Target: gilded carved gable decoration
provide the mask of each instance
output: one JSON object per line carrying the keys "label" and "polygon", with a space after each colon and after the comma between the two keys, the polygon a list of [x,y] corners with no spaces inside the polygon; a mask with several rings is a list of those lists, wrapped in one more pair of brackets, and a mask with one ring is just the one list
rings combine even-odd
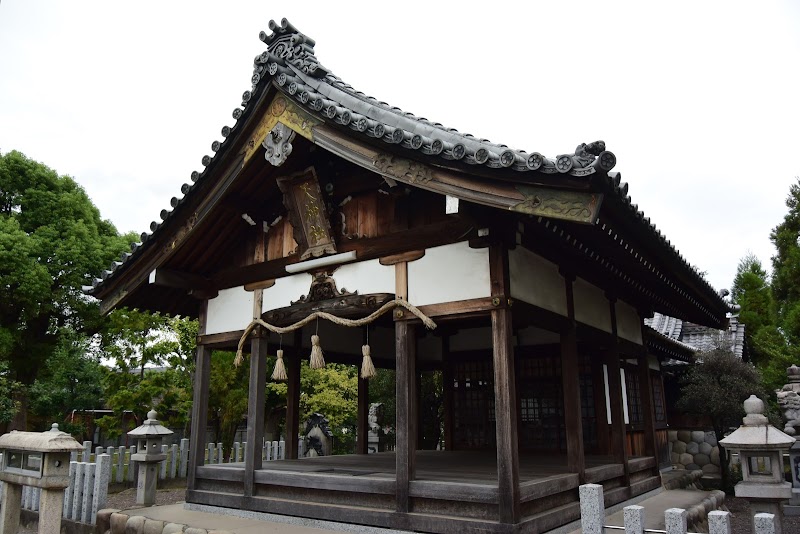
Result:
{"label": "gilded carved gable decoration", "polygon": [[301,261],[313,257],[337,253],[335,242],[332,236],[327,208],[319,186],[316,174],[312,166],[304,171],[285,177],[277,178],[277,184],[283,194],[283,201],[288,213],[289,220],[294,230],[294,238],[302,252],[300,257]]}
{"label": "gilded carved gable decoration", "polygon": [[357,291],[353,292],[349,292],[344,288],[339,290],[333,277],[331,272],[321,271],[314,274],[312,282],[308,294],[300,297],[298,301],[291,302],[292,305],[309,302],[317,302],[347,296],[358,295]]}
{"label": "gilded carved gable decoration", "polygon": [[281,166],[286,160],[292,151],[293,148],[291,143],[295,137],[295,132],[282,123],[278,123],[265,138],[261,145],[265,148],[265,159],[274,166]]}
{"label": "gilded carved gable decoration", "polygon": [[256,152],[261,144],[265,142],[278,123],[284,125],[287,129],[313,141],[312,128],[320,123],[283,95],[278,95],[272,102],[245,146],[245,165]]}

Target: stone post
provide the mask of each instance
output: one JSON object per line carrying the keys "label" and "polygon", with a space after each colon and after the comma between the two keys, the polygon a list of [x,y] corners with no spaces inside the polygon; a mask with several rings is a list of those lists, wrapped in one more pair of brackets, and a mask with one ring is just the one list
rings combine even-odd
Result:
{"label": "stone post", "polygon": [[584,484],[579,487],[579,491],[582,534],[603,534],[604,530],[605,513],[603,491],[603,486],[596,484]]}

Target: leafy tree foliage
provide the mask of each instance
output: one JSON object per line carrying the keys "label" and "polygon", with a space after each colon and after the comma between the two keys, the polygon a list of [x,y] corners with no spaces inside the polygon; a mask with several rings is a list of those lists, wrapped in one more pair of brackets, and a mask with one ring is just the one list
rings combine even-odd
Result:
{"label": "leafy tree foliage", "polygon": [[13,380],[10,376],[7,363],[0,361],[0,423],[6,423],[10,422],[17,412],[19,403],[16,399],[16,393],[20,386],[20,384]]}
{"label": "leafy tree foliage", "polygon": [[63,333],[55,350],[30,389],[30,410],[37,420],[36,427],[40,430],[46,430],[51,422],[58,422],[62,430],[66,428],[70,413],[74,410],[89,410],[102,407],[103,397],[102,385],[103,369],[96,357],[92,357],[87,337],[74,333],[70,334]]}
{"label": "leafy tree foliage", "polygon": [[[68,328],[70,332],[95,332],[99,326],[98,306],[82,294],[81,286],[98,274],[115,258],[128,248],[130,239],[120,236],[110,222],[103,219],[83,189],[71,177],[61,176],[44,165],[14,151],[0,156],[0,361],[7,363],[11,379],[30,387],[59,346],[62,330]],[[13,426],[24,427],[26,396],[19,397],[22,402],[22,417]]]}
{"label": "leafy tree foliage", "polygon": [[[710,418],[713,430],[718,441],[722,439],[728,430],[741,424],[741,418],[745,415],[742,404],[750,395],[755,394],[763,399],[769,398],[768,392],[760,385],[761,378],[757,370],[751,365],[742,361],[730,350],[722,347],[708,352],[702,353],[697,357],[702,360],[702,365],[695,365],[683,376],[681,394],[677,404],[678,409]],[[723,489],[730,489],[730,475],[727,451],[720,446],[720,463]]]}

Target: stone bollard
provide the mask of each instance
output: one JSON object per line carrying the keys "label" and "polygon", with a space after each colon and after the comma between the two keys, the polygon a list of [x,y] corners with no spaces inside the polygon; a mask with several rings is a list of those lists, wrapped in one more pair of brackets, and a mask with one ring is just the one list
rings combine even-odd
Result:
{"label": "stone bollard", "polygon": [[596,484],[586,484],[579,487],[581,520],[582,534],[603,534],[603,526],[605,518],[605,513],[603,491],[603,486]]}

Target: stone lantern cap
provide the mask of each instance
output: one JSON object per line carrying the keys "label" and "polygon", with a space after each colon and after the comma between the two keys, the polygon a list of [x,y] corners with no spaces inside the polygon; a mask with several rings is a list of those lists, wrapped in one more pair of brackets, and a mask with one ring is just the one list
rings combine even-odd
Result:
{"label": "stone lantern cap", "polygon": [[764,402],[752,394],[744,403],[744,408],[747,415],[743,419],[743,425],[724,439],[720,440],[720,444],[727,448],[737,450],[773,450],[788,449],[795,443],[795,439],[769,424],[767,417],[763,415],[765,408]]}
{"label": "stone lantern cap", "polygon": [[42,432],[27,432],[15,430],[0,436],[0,449],[49,453],[63,453],[83,450],[83,447],[69,434],[59,431],[56,423],[50,431]]}
{"label": "stone lantern cap", "polygon": [[148,412],[147,417],[143,424],[127,433],[127,435],[138,439],[144,439],[172,435],[173,432],[159,423],[156,419],[157,413],[154,409]]}

